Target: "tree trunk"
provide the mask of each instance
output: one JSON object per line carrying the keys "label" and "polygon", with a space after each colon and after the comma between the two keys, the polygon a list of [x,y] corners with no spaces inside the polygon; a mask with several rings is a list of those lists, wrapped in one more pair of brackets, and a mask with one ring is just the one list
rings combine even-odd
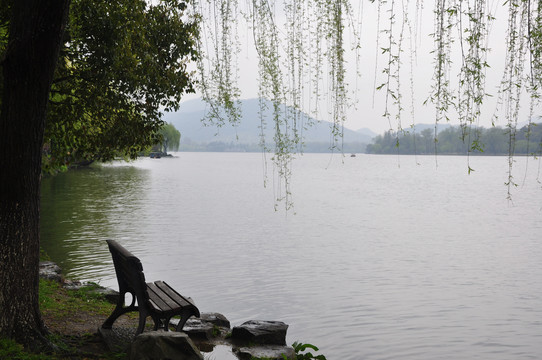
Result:
{"label": "tree trunk", "polygon": [[32,348],[43,344],[45,330],[40,314],[38,297],[39,225],[41,169],[41,154],[47,101],[66,22],[70,0],[16,0],[12,3],[8,46],[0,64],[3,77],[1,93],[0,124],[0,330],[0,336],[11,338]]}

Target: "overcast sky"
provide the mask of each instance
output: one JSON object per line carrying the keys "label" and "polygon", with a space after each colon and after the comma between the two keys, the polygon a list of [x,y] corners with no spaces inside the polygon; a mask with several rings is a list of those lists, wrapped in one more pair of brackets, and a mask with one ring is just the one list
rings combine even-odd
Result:
{"label": "overcast sky", "polygon": [[[399,125],[394,118],[391,122],[382,116],[385,109],[385,93],[381,91],[374,92],[375,76],[377,85],[382,82],[381,68],[388,60],[381,56],[377,59],[379,68],[375,71],[377,27],[377,4],[366,1],[360,6],[361,2],[353,1],[354,7],[363,6],[355,11],[362,11],[362,38],[360,58],[361,78],[355,76],[355,59],[351,54],[348,59],[348,71],[347,80],[350,85],[349,96],[357,100],[356,108],[349,109],[345,126],[351,129],[368,128],[378,133],[391,129],[396,129]],[[418,16],[418,29],[416,33],[416,56],[412,63],[413,67],[414,97],[412,102],[410,95],[411,91],[410,78],[411,57],[409,53],[409,38],[405,38],[404,43],[405,51],[401,66],[403,70],[401,77],[404,110],[401,117],[401,126],[406,129],[413,123],[435,123],[435,110],[432,104],[422,105],[429,95],[433,70],[433,56],[431,52],[434,46],[429,34],[433,32],[433,2],[428,2],[423,10]],[[491,120],[496,108],[497,92],[502,76],[505,57],[506,9],[501,7],[499,3],[492,3],[492,8],[497,19],[493,24],[489,42],[491,52],[487,59],[491,66],[487,72],[486,91],[495,96],[486,99],[480,124],[486,127],[491,126]],[[241,98],[254,98],[258,96],[257,73],[257,58],[250,41],[247,42],[245,37],[250,38],[248,31],[243,30],[242,21],[239,33],[242,42],[239,63],[240,70],[239,83],[242,93]],[[519,122],[528,121],[528,101],[527,98]],[[457,83],[456,72],[452,71],[451,81],[455,89]],[[499,118],[497,125],[503,126],[507,123],[504,118]],[[381,15],[380,28],[386,27],[386,20]],[[450,114],[452,124],[458,124],[454,114]],[[414,116],[413,118],[410,104],[414,102]],[[330,120],[322,113],[320,120]],[[379,47],[383,47],[385,41],[381,38]],[[540,107],[534,116],[542,114]],[[414,23],[415,15],[411,13],[410,18]],[[195,96],[186,96],[187,101]]]}

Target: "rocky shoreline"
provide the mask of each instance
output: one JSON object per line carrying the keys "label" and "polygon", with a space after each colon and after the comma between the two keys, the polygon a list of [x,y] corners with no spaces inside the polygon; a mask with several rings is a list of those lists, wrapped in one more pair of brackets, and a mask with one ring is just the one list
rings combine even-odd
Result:
{"label": "rocky shoreline", "polygon": [[[192,360],[204,360],[203,353],[210,354],[211,358],[248,360],[255,358],[259,358],[283,360],[283,355],[292,360],[297,359],[294,349],[286,344],[286,336],[288,325],[279,321],[272,321],[252,320],[231,328],[230,322],[224,315],[217,313],[202,313],[200,318],[190,318],[185,325],[182,332],[164,331],[147,331],[134,338],[135,328],[118,327],[108,330],[99,327],[98,331],[109,350],[114,351],[127,352],[129,360],[140,360],[154,358],[170,358]],[[40,277],[60,283],[64,288],[75,290],[87,285],[77,281],[72,281],[64,278],[60,267],[52,261],[42,261],[40,265]],[[102,295],[113,304],[117,302],[119,294],[115,290],[97,286],[94,291]],[[217,358],[215,353],[218,348],[222,351],[221,357]]]}

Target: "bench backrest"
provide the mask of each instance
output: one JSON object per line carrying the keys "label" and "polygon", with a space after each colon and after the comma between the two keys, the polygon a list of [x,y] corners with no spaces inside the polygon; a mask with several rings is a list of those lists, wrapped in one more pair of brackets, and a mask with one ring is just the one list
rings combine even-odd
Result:
{"label": "bench backrest", "polygon": [[134,294],[138,300],[139,306],[144,305],[139,302],[145,302],[148,300],[148,296],[143,268],[140,260],[117,242],[114,240],[107,240],[107,243],[112,256],[119,286],[119,291],[122,297],[127,292]]}

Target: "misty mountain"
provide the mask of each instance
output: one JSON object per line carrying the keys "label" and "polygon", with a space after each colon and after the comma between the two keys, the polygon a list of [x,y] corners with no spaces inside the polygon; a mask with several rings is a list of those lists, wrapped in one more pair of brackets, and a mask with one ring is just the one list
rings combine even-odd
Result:
{"label": "misty mountain", "polygon": [[355,131],[358,133],[367,136],[371,139],[378,135],[378,134],[371,130],[372,129],[366,128],[362,128]]}
{"label": "misty mountain", "polygon": [[[247,149],[246,145],[253,145],[250,151],[260,143],[261,128],[259,99],[241,100],[241,107],[242,114],[240,123],[235,126],[226,123],[218,127],[214,125],[207,126],[201,121],[205,116],[207,105],[201,100],[197,99],[182,103],[179,111],[174,113],[167,113],[163,116],[165,121],[174,125],[181,133],[181,150],[202,150],[201,145],[222,143],[234,148],[229,149],[235,151],[242,151]],[[306,129],[300,130],[306,145],[303,151],[310,152],[316,152],[327,151],[332,141],[331,134],[332,123],[325,121],[315,121],[305,114],[301,112],[299,118]],[[374,134],[366,129],[362,131],[355,131],[345,128],[344,133],[345,152],[364,152],[366,144],[370,143]],[[263,114],[266,124],[264,131],[266,142],[272,144],[273,140],[274,127],[271,110],[266,110]],[[267,101],[267,109],[273,108],[271,102]],[[212,148],[207,151],[222,151],[218,148]],[[315,124],[309,126],[305,126],[312,122]]]}

